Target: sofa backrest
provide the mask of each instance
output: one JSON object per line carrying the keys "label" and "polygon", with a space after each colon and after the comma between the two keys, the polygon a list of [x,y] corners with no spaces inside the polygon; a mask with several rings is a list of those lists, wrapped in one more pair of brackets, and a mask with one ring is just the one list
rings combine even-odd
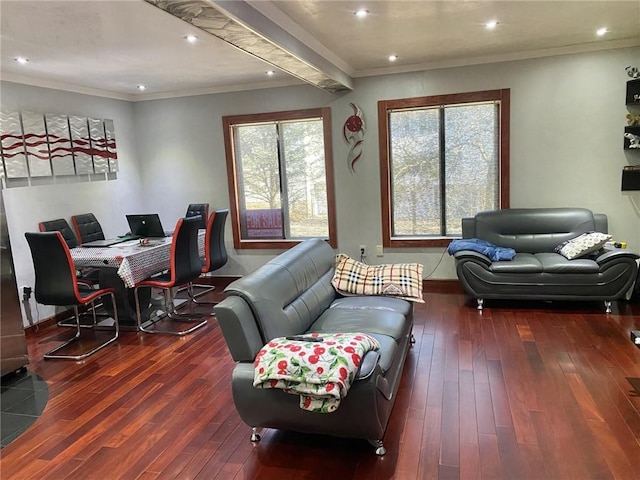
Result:
{"label": "sofa backrest", "polygon": [[258,328],[265,342],[273,338],[304,333],[309,327],[331,303],[335,297],[335,291],[331,283],[335,266],[335,252],[325,241],[318,239],[311,239],[303,242],[276,257],[255,271],[231,283],[225,290],[226,296],[241,296],[249,306],[258,324]]}
{"label": "sofa backrest", "polygon": [[606,216],[602,214],[594,215],[590,210],[582,208],[518,208],[479,212],[475,217],[463,219],[463,238],[479,238],[501,247],[509,247],[524,253],[551,252],[556,246],[565,241],[574,238],[583,233],[591,231],[600,231],[606,234],[607,224]]}

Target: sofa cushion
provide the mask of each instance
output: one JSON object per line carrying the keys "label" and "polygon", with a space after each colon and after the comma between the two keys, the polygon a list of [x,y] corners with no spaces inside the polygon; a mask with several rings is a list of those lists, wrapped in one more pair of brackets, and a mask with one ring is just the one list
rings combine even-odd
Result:
{"label": "sofa cushion", "polygon": [[542,263],[537,259],[535,254],[527,253],[517,253],[511,261],[503,261],[493,262],[490,267],[490,270],[497,273],[541,273],[543,270]]}
{"label": "sofa cushion", "polygon": [[562,256],[556,253],[543,252],[534,254],[526,253],[518,253],[512,261],[493,262],[490,268],[492,272],[504,274],[513,274],[562,273],[573,274],[578,273],[586,273],[590,274],[599,272],[599,265],[594,261],[590,259],[579,259],[569,260]]}
{"label": "sofa cushion", "polygon": [[553,253],[540,253],[535,255],[538,260],[541,263],[544,273],[571,274],[597,274],[600,270],[600,266],[593,260],[584,258],[569,260],[561,255]]}
{"label": "sofa cushion", "polygon": [[[358,375],[358,380],[367,378],[370,374],[375,365],[371,360],[377,360],[380,367],[383,373],[386,373],[393,363],[394,357],[398,351],[398,345],[392,337],[382,334],[373,334],[369,333],[369,335],[377,340],[380,346],[380,348],[375,352],[368,353],[363,360],[362,368]],[[307,333],[327,333],[314,330]],[[375,353],[378,356],[370,356]]]}
{"label": "sofa cushion", "polygon": [[418,263],[370,265],[357,261],[344,254],[337,254],[336,259],[336,265],[332,283],[335,289],[343,295],[379,295],[396,297],[411,301],[423,303],[422,294],[422,276],[423,266]]}
{"label": "sofa cushion", "polygon": [[332,302],[329,308],[346,308],[372,310],[370,309],[392,311],[400,313],[406,317],[411,317],[413,307],[411,303],[405,300],[397,298],[378,296],[351,296],[338,298]]}
{"label": "sofa cushion", "polygon": [[563,256],[570,260],[588,255],[601,249],[612,237],[611,235],[599,232],[590,232],[579,235],[579,236],[561,243],[553,251]]}
{"label": "sofa cushion", "polygon": [[361,332],[369,334],[379,334],[386,335],[398,341],[409,332],[406,330],[411,327],[411,322],[406,319],[402,314],[395,312],[380,310],[350,309],[343,308],[326,309],[309,328],[307,332],[330,333],[348,333]]}

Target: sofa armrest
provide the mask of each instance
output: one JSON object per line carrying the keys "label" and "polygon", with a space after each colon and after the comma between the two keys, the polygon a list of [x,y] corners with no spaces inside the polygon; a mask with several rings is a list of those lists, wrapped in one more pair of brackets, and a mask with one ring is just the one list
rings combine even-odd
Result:
{"label": "sofa armrest", "polygon": [[376,351],[371,350],[366,353],[363,358],[360,366],[356,380],[360,380],[365,379],[371,376],[375,370],[375,368],[378,364],[380,359],[380,354]]}
{"label": "sofa armrest", "polygon": [[615,249],[606,250],[606,251],[595,259],[596,263],[601,266],[611,262],[617,261],[621,259],[626,258],[634,260],[637,260],[640,256],[626,249],[613,248]]}
{"label": "sofa armrest", "polygon": [[491,266],[492,262],[489,257],[481,253],[470,250],[462,250],[457,252],[453,254],[455,261],[466,260],[470,260],[487,266],[487,267]]}
{"label": "sofa armrest", "polygon": [[230,352],[233,358],[237,362],[253,362],[257,354],[265,343],[259,330],[254,316],[248,304],[241,298],[237,296],[229,296],[221,302],[214,306],[215,314]]}

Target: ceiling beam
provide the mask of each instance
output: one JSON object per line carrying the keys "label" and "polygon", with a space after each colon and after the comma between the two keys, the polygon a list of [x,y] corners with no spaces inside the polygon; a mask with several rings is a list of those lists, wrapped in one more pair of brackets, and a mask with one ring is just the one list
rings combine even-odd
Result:
{"label": "ceiling beam", "polygon": [[257,58],[291,75],[326,91],[333,92],[353,89],[353,79],[335,65],[310,48],[246,2],[239,0],[224,0],[220,1],[204,0],[193,0],[186,2],[182,0],[144,0],[147,2]]}

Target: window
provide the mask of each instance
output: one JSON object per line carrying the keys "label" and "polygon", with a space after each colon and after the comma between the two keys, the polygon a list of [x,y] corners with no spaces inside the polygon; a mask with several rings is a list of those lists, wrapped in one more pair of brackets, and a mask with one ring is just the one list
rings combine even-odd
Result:
{"label": "window", "polygon": [[334,198],[330,108],[315,109],[248,115],[223,117],[223,123],[230,192],[231,216],[235,248],[289,248],[304,239],[315,237],[327,239],[332,247],[337,247]]}
{"label": "window", "polygon": [[383,230],[383,244],[387,247],[414,246],[446,246],[452,238],[461,236],[461,219],[483,210],[508,208],[509,148],[509,89],[383,101],[378,102]]}

